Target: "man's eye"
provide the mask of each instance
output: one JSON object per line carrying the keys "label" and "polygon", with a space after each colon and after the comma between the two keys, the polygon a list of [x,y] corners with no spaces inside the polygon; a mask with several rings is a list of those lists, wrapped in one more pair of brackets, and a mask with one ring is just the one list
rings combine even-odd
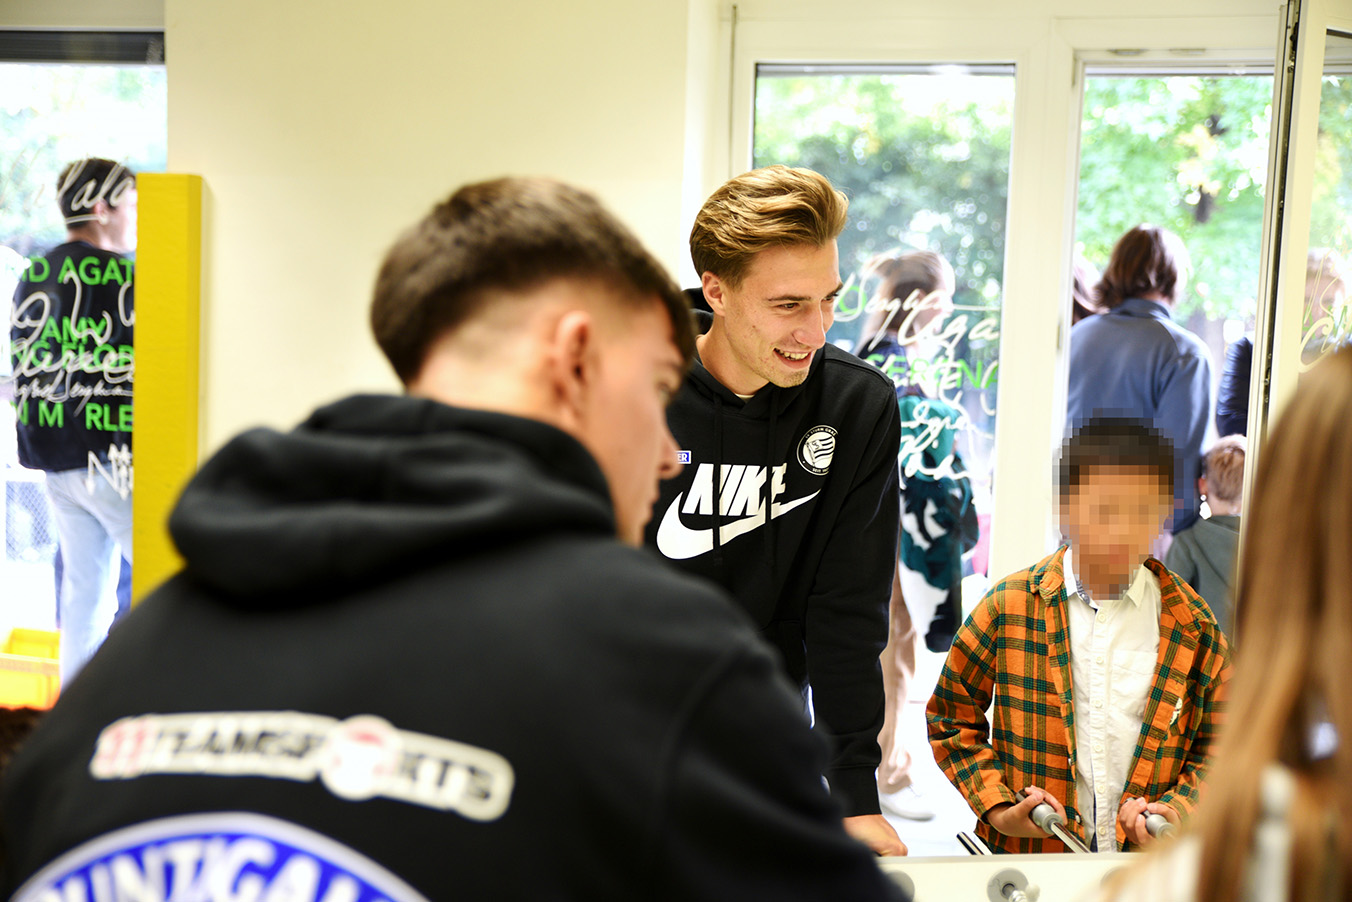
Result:
{"label": "man's eye", "polygon": [[797,308],[798,305],[795,303],[787,303],[778,305],[779,309],[791,311]]}

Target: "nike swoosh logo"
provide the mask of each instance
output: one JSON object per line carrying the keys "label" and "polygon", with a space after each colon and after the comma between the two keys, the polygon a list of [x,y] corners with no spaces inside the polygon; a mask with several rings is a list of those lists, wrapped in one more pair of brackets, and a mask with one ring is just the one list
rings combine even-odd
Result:
{"label": "nike swoosh logo", "polygon": [[[658,550],[671,560],[683,560],[699,556],[713,550],[713,529],[689,529],[680,519],[679,510],[684,498],[684,493],[679,493],[666,511],[660,524],[656,539]],[[763,525],[766,521],[765,504],[763,499],[756,514],[720,525],[721,544],[725,544]],[[772,505],[771,519],[777,518],[815,498],[820,492],[814,493],[787,503],[776,502]]]}

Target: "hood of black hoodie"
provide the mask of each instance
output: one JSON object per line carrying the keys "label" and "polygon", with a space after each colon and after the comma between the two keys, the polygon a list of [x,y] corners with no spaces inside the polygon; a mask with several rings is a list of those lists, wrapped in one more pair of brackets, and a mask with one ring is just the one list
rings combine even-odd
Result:
{"label": "hood of black hoodie", "polygon": [[421,398],[367,395],[348,398],[320,409],[290,433],[258,428],[236,437],[209,460],[187,486],[168,524],[192,579],[243,606],[279,607],[305,604],[428,566],[554,533],[615,535],[615,524],[607,484],[595,460],[576,439],[544,423],[493,412],[462,409]]}

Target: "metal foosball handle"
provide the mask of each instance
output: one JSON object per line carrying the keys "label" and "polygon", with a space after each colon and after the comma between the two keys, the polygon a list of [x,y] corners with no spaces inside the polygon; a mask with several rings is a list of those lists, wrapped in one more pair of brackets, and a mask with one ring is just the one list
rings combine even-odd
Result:
{"label": "metal foosball handle", "polygon": [[978,837],[972,833],[964,832],[960,832],[956,835],[959,842],[969,854],[976,855],[992,855],[993,853],[987,845]]}
{"label": "metal foosball handle", "polygon": [[1151,836],[1162,839],[1170,836],[1176,833],[1177,828],[1162,815],[1155,813],[1146,814],[1145,823],[1147,831]]}
{"label": "metal foosball handle", "polygon": [[[1076,836],[1067,829],[1063,818],[1051,805],[1044,802],[1038,804],[1030,814],[1030,818],[1037,827],[1050,836],[1060,839],[1071,851],[1084,854],[1090,854],[1090,849]],[[1021,791],[1015,794],[1019,802],[1026,800],[1027,796]]]}

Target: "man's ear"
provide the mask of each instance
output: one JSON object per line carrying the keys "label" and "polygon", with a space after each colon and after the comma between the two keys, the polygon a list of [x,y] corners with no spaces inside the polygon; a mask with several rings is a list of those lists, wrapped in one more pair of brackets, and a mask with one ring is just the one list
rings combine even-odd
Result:
{"label": "man's ear", "polygon": [[592,367],[596,340],[595,325],[589,312],[582,310],[570,310],[559,317],[548,336],[545,354],[546,375],[551,389],[550,400],[560,421],[559,425],[567,431],[575,431],[583,421],[588,397],[594,378]]}
{"label": "man's ear", "polygon": [[710,272],[704,272],[701,277],[701,285],[704,296],[714,314],[720,316],[726,316],[726,283],[716,275]]}

